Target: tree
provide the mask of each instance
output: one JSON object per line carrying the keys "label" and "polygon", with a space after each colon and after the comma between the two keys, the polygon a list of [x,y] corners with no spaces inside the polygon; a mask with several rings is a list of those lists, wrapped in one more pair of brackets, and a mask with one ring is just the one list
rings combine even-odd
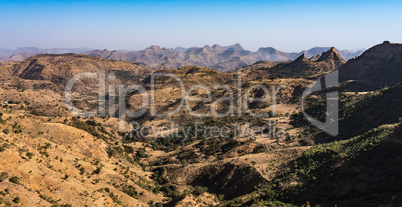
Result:
{"label": "tree", "polygon": [[13,200],[14,203],[20,203],[20,198],[19,197],[15,197]]}
{"label": "tree", "polygon": [[6,128],[2,131],[4,134],[9,134],[9,130],[10,129]]}
{"label": "tree", "polygon": [[145,148],[142,148],[138,150],[136,154],[137,157],[141,158],[145,158],[146,156],[146,152]]}
{"label": "tree", "polygon": [[20,178],[17,176],[13,176],[9,178],[9,181],[15,184],[20,184]]}
{"label": "tree", "polygon": [[96,170],[93,171],[94,174],[99,174],[101,171],[101,167],[97,167]]}
{"label": "tree", "polygon": [[203,194],[208,191],[208,188],[207,187],[197,186],[196,186],[194,190],[194,195],[198,196]]}
{"label": "tree", "polygon": [[0,182],[1,182],[6,179],[8,178],[8,173],[4,172],[0,173]]}

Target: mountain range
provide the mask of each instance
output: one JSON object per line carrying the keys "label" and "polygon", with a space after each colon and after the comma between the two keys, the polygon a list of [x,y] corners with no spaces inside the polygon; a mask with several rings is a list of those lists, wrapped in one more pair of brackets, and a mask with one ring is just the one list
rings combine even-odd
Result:
{"label": "mountain range", "polygon": [[[330,49],[330,47],[316,47],[298,52],[283,52],[271,47],[261,47],[255,53],[244,49],[239,43],[229,46],[221,46],[217,44],[210,46],[185,48],[181,47],[174,48],[166,48],[154,45],[140,51],[105,50],[96,50],[85,48],[61,49],[63,48],[45,49],[41,49],[33,47],[21,48],[14,50],[0,48],[0,60],[6,61],[10,60],[21,61],[33,55],[46,53],[51,54],[73,53],[86,54],[99,57],[116,60],[121,60],[139,62],[149,67],[157,69],[170,68],[177,68],[192,65],[212,68],[221,71],[227,71],[246,66],[259,61],[284,61],[293,60],[303,54],[308,58],[319,58],[320,54]],[[347,50],[338,50],[342,58],[346,60],[360,55],[364,50],[354,52]]]}
{"label": "mountain range", "polygon": [[[188,65],[192,65],[212,68],[221,71],[226,71],[231,70],[249,65],[259,61],[284,61],[293,60],[303,54],[308,58],[315,56],[319,56],[322,52],[328,51],[332,47],[317,47],[299,52],[290,52],[292,53],[283,52],[271,47],[263,47],[258,49],[257,52],[252,52],[244,49],[239,43],[229,46],[221,46],[216,44],[212,46],[206,45],[203,47],[194,47],[186,49],[181,47],[173,49],[161,47],[154,45],[147,48],[145,50],[133,52],[124,52],[115,50],[111,51],[107,50],[97,50],[85,53],[91,55],[110,59],[140,62],[152,68],[180,68]],[[361,54],[363,50],[352,52],[348,50],[338,50],[342,58],[346,60],[357,56]]]}
{"label": "mountain range", "polygon": [[16,49],[12,49],[0,48],[0,60],[7,61],[11,60],[14,61],[22,61],[29,57],[39,54],[55,54],[74,53],[78,54],[80,53],[84,53],[90,51],[94,50],[93,49],[83,48],[59,48],[43,49],[35,47],[21,47]]}
{"label": "mountain range", "polygon": [[[108,59],[81,54],[39,54],[22,61],[0,62],[0,158],[0,202],[1,206],[105,206],[301,206],[308,200],[312,206],[399,206],[402,202],[402,136],[402,113],[399,109],[402,103],[402,44],[394,44],[386,41],[369,49],[359,56],[346,61],[334,47],[318,55],[303,53],[287,61],[260,61],[235,71],[221,72],[210,68],[195,66],[156,70],[135,62]],[[68,80],[77,73],[102,71],[106,71],[106,86],[107,114],[88,117],[81,117],[70,113],[65,104],[65,87]],[[77,109],[90,111],[99,109],[100,80],[92,78],[82,78],[72,88],[72,100]],[[147,94],[153,94],[154,102],[141,117],[128,118],[123,120],[137,123],[141,130],[119,129],[118,113],[125,105],[132,113],[141,107],[142,95],[133,90],[122,96],[119,87],[134,84],[143,87]],[[339,134],[333,137],[314,126],[303,116],[305,112],[320,121],[328,115],[327,93],[333,90],[339,92]],[[302,101],[302,92],[317,79],[331,72],[339,73],[339,85],[312,94]],[[152,79],[153,72],[171,74],[181,79],[184,88],[202,85],[186,94],[194,100],[170,116],[151,116],[151,107],[161,114],[175,110],[182,101],[181,84],[173,78],[160,76]],[[190,113],[207,114],[214,110],[222,115],[231,109],[230,97],[235,90],[242,97],[249,97],[251,102],[233,105],[233,112],[248,104],[250,111],[240,115],[196,117]],[[270,93],[253,86],[266,86],[270,89],[280,88],[272,101],[262,102],[252,101],[258,98],[268,98]],[[229,130],[219,136],[214,135],[211,126],[221,127]],[[281,133],[280,137],[258,135],[270,132],[273,122],[272,132]],[[139,132],[146,128],[164,131],[151,134]],[[213,46],[211,50],[220,50],[220,54],[230,49]],[[168,130],[172,123],[177,124],[177,133]],[[267,113],[266,117],[255,117],[250,113]],[[240,129],[239,133],[235,132],[237,125],[250,127]],[[238,49],[232,48],[235,53],[243,53]],[[241,76],[241,86],[238,81],[239,71]],[[170,49],[185,52],[183,48]],[[216,86],[228,86],[224,90]]]}

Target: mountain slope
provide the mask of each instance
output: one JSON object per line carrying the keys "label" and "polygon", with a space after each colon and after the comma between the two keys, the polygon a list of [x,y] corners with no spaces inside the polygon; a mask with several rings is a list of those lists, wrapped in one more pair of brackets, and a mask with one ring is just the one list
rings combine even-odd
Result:
{"label": "mountain slope", "polygon": [[349,60],[346,64],[339,68],[339,82],[353,81],[348,88],[355,90],[365,91],[372,90],[376,90],[381,87],[394,85],[402,80],[402,44],[392,44],[387,41],[382,44],[377,45],[367,50],[360,56],[354,59]]}
{"label": "mountain slope", "polygon": [[323,52],[316,62],[324,62],[330,65],[331,66],[329,66],[332,70],[337,68],[344,64],[346,62],[341,56],[337,50],[333,47],[332,48],[325,52]]}
{"label": "mountain slope", "polygon": [[402,200],[402,184],[397,175],[402,174],[402,151],[400,150],[402,146],[402,122],[394,124],[381,126],[363,134],[347,140],[314,146],[289,163],[287,167],[288,170],[276,178],[269,184],[253,194],[246,196],[243,201],[245,205],[267,205],[276,199],[283,202],[298,205],[310,201],[312,205],[329,206],[337,205],[342,206],[378,206],[384,204],[391,206],[399,206]]}
{"label": "mountain slope", "polygon": [[24,79],[37,80],[46,80],[58,83],[66,84],[68,80],[76,74],[84,72],[98,72],[104,70],[110,72],[117,72],[118,78],[122,78],[126,79],[127,76],[131,76],[133,81],[139,81],[154,71],[137,63],[122,61],[116,61],[85,55],[65,54],[63,55],[38,55],[27,59],[14,67],[13,71],[13,75]]}
{"label": "mountain slope", "polygon": [[[342,80],[339,86],[312,94],[301,107],[301,94],[314,80],[344,64],[344,60],[335,48],[329,48],[320,55],[310,58],[301,52],[295,60],[281,63],[266,61],[256,63],[233,72],[220,72],[207,67],[188,66],[172,69],[161,69],[156,72],[173,74],[183,80],[184,92],[178,82],[169,76],[157,76],[152,88],[152,70],[138,63],[112,60],[88,55],[39,55],[20,62],[0,62],[0,199],[5,205],[42,206],[96,206],[210,206],[300,206],[308,200],[314,206],[400,206],[402,199],[401,179],[402,169],[402,127],[400,106],[402,102],[401,83],[386,87],[395,74],[386,74],[375,91],[351,92],[349,87],[368,78],[357,74],[370,73],[374,76],[390,69],[381,67],[399,64],[399,46],[384,45],[368,51],[369,56],[348,61],[347,75],[354,78]],[[141,117],[126,118],[136,129],[119,129],[118,118],[108,114],[86,118],[73,116],[65,106],[63,86],[72,75],[82,72],[97,72],[102,70],[116,75],[116,82],[111,82],[115,87],[119,84],[139,84],[154,96],[153,106],[147,105],[147,109],[154,107],[156,113],[166,113],[178,107],[184,95],[193,99],[171,116],[153,116],[149,110]],[[152,46],[140,58],[179,65],[187,57],[188,62],[225,64],[246,63],[253,55],[236,44],[231,48],[205,45],[206,47],[174,50]],[[339,135],[331,138],[304,120],[302,110],[319,120],[326,120],[326,93],[333,90],[339,91]],[[98,108],[98,81],[84,81],[74,93],[74,104],[79,108],[94,110]],[[134,90],[125,97],[127,107],[133,112],[140,107],[143,97]],[[124,51],[96,51],[100,55],[124,57]],[[230,111],[233,100],[233,114],[222,117],[212,116],[213,109],[222,114]],[[120,97],[106,94],[108,99],[118,101]],[[270,98],[267,102],[258,103],[255,98]],[[211,115],[207,117],[194,117],[191,113]],[[255,117],[251,113],[268,114],[263,117]],[[190,87],[199,85],[205,85],[190,92]],[[247,105],[250,111],[237,111]],[[265,86],[268,92],[257,86]]]}
{"label": "mountain slope", "polygon": [[[321,48],[317,47],[309,50],[296,53],[291,53],[283,52],[271,47],[259,48],[257,52],[252,52],[244,49],[239,43],[229,46],[221,46],[216,44],[211,47],[208,44],[203,47],[194,47],[186,49],[182,48],[177,49],[171,49],[161,48],[158,46],[153,46],[149,47],[144,50],[135,52],[123,52],[119,51],[119,55],[113,56],[111,51],[95,51],[85,53],[99,57],[108,58],[118,60],[124,60],[140,62],[145,64],[150,67],[159,68],[163,63],[163,67],[168,68],[177,68],[192,65],[213,68],[222,71],[226,71],[231,70],[252,64],[258,61],[285,61],[294,60],[302,54],[309,58],[313,56],[318,55],[325,51],[332,49],[330,48]],[[353,54],[348,51],[341,51],[337,54],[340,56],[347,53],[345,57],[347,59],[352,55],[358,56],[362,51]]]}

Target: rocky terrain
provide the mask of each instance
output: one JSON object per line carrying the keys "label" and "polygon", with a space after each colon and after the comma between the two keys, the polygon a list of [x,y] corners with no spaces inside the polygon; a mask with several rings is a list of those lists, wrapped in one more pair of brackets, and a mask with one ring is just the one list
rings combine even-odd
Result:
{"label": "rocky terrain", "polygon": [[[402,202],[402,185],[398,176],[402,174],[401,127],[401,113],[399,109],[402,103],[400,64],[402,45],[385,42],[368,50],[361,55],[346,62],[334,47],[323,51],[318,48],[292,56],[271,49],[261,50],[259,54],[276,54],[278,62],[263,56],[270,61],[256,62],[257,58],[236,71],[222,72],[207,67],[197,66],[152,69],[140,63],[121,60],[129,54],[136,58],[137,53],[113,52],[113,59],[109,51],[95,51],[91,55],[61,54],[57,55],[43,54],[30,57],[22,61],[0,62],[0,206],[300,206],[309,201],[315,206],[399,206]],[[68,80],[75,75],[84,72],[98,73],[105,70],[106,98],[109,104],[113,99],[118,106],[108,106],[106,114],[87,117],[72,115],[65,102],[65,90]],[[187,49],[182,48],[170,49],[151,47],[141,52],[141,59],[160,65],[158,57],[163,57],[167,63],[178,60],[165,58],[176,52],[176,59],[185,53],[191,61],[219,64],[215,58],[238,58],[239,63],[257,54],[242,50],[240,45],[225,47],[215,46]],[[304,101],[305,112],[319,120],[325,120],[326,92],[333,90],[339,91],[339,134],[333,137],[307,122],[302,112],[302,92],[316,80],[334,72],[339,73],[340,85],[313,93]],[[131,111],[140,110],[143,96],[132,89],[123,98],[109,91],[111,86],[126,86],[137,84],[154,96],[153,105],[145,105],[146,113],[137,117],[126,117],[125,124],[136,123],[144,130],[142,135],[132,128],[120,128],[118,114],[124,112],[119,100],[124,99],[124,106]],[[82,79],[73,87],[73,103],[77,108],[85,110],[99,110],[99,81],[95,79]],[[156,116],[151,113],[152,109],[161,114],[173,111],[182,103],[182,87],[189,93],[184,95],[193,99],[171,116]],[[214,116],[196,117],[190,113],[209,114],[215,111],[221,115],[231,111],[228,116]],[[228,129],[219,136],[211,126]],[[189,88],[196,85],[206,86],[189,92]],[[149,133],[158,126],[164,129],[158,133]],[[258,102],[255,98],[269,98],[267,102]],[[255,85],[265,86],[269,91],[265,91]],[[182,79],[182,85],[171,77]],[[267,114],[257,118],[251,114]],[[161,73],[172,76],[152,76]],[[111,108],[119,113],[111,114]],[[275,136],[260,136],[261,133]],[[201,131],[204,136],[197,136]]]}

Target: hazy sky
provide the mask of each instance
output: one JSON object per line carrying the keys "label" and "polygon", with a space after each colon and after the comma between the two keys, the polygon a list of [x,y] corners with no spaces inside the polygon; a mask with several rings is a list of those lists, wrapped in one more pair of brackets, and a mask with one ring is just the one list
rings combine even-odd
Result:
{"label": "hazy sky", "polygon": [[14,49],[18,47],[34,46],[43,48],[66,47],[83,47],[103,49],[115,49],[138,50],[143,49],[151,45],[159,45],[163,47],[172,47],[181,46],[185,47],[211,45],[215,43],[222,45],[228,45],[239,43],[246,49],[255,51],[260,47],[266,47],[271,46],[284,51],[299,51],[316,46],[335,46],[340,49],[354,49],[367,48],[386,40],[393,42],[402,42],[402,1],[372,1],[368,0],[356,1],[337,0],[333,1],[323,0],[299,1],[282,0],[248,1],[221,1],[217,0],[205,1],[74,1],[22,1],[0,0],[0,47]]}

